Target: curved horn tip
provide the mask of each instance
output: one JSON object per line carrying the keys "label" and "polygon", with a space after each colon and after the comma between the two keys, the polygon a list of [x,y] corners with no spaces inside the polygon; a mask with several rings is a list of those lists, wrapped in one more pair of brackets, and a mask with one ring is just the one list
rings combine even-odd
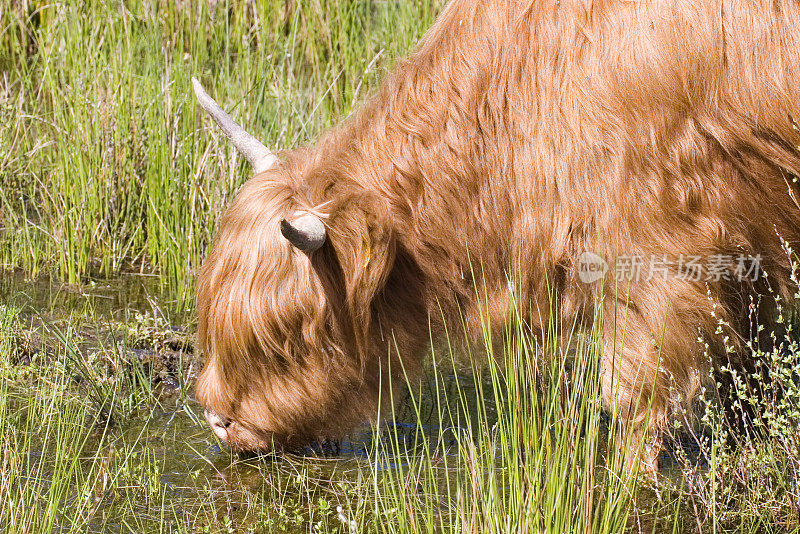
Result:
{"label": "curved horn tip", "polygon": [[267,147],[246,131],[230,117],[204,89],[197,78],[193,77],[191,79],[195,94],[201,106],[219,126],[237,149],[251,164],[256,174],[269,170],[277,161],[277,156],[270,151]]}
{"label": "curved horn tip", "polygon": [[201,93],[205,93],[204,89],[199,81],[196,77],[192,76],[191,81],[195,93],[198,97]]}
{"label": "curved horn tip", "polygon": [[311,214],[304,214],[297,218],[291,222],[285,218],[280,220],[281,234],[295,247],[304,252],[309,253],[313,252],[320,248],[324,243],[326,239],[326,230],[324,225],[319,218]]}
{"label": "curved horn tip", "polygon": [[207,93],[201,83],[195,76],[191,77],[191,81],[195,95],[198,100],[203,108],[207,110],[209,105],[217,105],[213,98]]}

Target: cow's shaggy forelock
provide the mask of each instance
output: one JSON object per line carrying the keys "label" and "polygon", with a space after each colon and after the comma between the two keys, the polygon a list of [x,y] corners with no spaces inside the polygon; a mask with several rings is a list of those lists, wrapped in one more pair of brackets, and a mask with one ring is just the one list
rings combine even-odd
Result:
{"label": "cow's shaggy forelock", "polygon": [[[314,439],[337,435],[374,415],[382,389],[388,404],[390,376],[389,343],[406,342],[407,335],[370,337],[372,322],[379,319],[380,311],[369,305],[378,290],[386,287],[390,272],[401,273],[404,268],[395,266],[394,239],[386,223],[387,215],[372,194],[351,184],[332,200],[317,202],[312,199],[331,195],[331,188],[340,187],[323,176],[314,177],[313,155],[301,152],[285,155],[287,162],[246,182],[221,220],[215,244],[200,273],[198,288],[199,339],[209,359],[196,387],[199,400],[217,414],[238,424],[238,431],[228,430],[228,443],[236,449],[269,448],[273,445],[296,446]],[[328,240],[320,250],[308,255],[296,249],[280,234],[280,220],[298,211],[318,214],[328,227]],[[402,383],[403,365],[395,364],[394,389]],[[405,371],[414,373],[415,366],[410,363]]]}
{"label": "cow's shaggy forelock", "polygon": [[[727,323],[736,346],[751,338],[749,298],[768,292],[765,283],[689,280],[674,276],[643,278],[623,287],[614,280],[613,258],[619,255],[667,256],[759,255],[771,288],[785,296],[791,295],[790,267],[779,238],[800,246],[800,219],[792,174],[800,174],[800,139],[795,122],[800,115],[800,4],[795,0],[776,2],[670,0],[647,2],[567,0],[528,3],[452,1],[415,52],[399,64],[359,112],[323,137],[316,147],[284,154],[282,164],[246,183],[224,217],[199,282],[200,338],[209,360],[196,390],[202,403],[245,428],[241,449],[272,439],[290,444],[344,433],[356,422],[375,415],[381,384],[417,369],[430,324],[438,332],[448,322],[460,328],[462,316],[477,338],[486,315],[498,329],[508,319],[512,298],[527,308],[535,332],[549,321],[549,295],[558,294],[557,320],[589,319],[595,299],[602,299],[605,315],[604,393],[608,404],[620,399],[624,419],[637,421],[649,406],[653,431],[664,427],[673,409],[691,399],[708,367],[697,334],[704,335],[718,358],[726,352],[712,336],[721,320]],[[299,210],[319,210],[329,234],[325,246],[307,256],[280,236],[279,219]],[[603,283],[584,284],[578,279],[577,260],[587,250],[613,261]],[[759,319],[769,321],[770,306],[763,305]],[[389,356],[391,346],[398,349],[403,364]]]}

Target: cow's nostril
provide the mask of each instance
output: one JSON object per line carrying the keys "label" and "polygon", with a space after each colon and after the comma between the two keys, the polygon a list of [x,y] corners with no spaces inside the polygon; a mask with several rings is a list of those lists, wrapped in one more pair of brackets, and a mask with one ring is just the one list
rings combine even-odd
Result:
{"label": "cow's nostril", "polygon": [[205,410],[205,417],[212,430],[219,439],[226,441],[227,439],[227,429],[232,422],[226,418],[220,416],[209,410]]}

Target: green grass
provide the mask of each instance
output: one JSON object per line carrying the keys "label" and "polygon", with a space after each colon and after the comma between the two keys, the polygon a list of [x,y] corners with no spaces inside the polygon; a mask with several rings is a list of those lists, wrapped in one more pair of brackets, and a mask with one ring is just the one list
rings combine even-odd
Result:
{"label": "green grass", "polygon": [[[673,452],[675,465],[656,484],[624,474],[614,424],[603,415],[599,400],[599,315],[593,332],[576,332],[554,323],[540,347],[515,317],[500,343],[492,339],[464,355],[457,331],[444,346],[433,344],[427,378],[388,420],[399,424],[366,432],[362,452],[329,457],[238,458],[219,448],[204,424],[190,390],[202,359],[192,351],[192,299],[195,273],[208,248],[219,214],[251,171],[197,107],[189,81],[195,75],[235,118],[273,149],[291,148],[310,141],[364,100],[395,61],[421,37],[443,5],[440,0],[405,2],[334,0],[322,2],[210,1],[15,1],[0,5],[0,276],[14,269],[31,278],[47,276],[64,283],[43,289],[34,282],[0,285],[0,530],[10,532],[550,532],[795,532],[800,524],[800,353],[791,331],[784,350],[761,354],[771,370],[773,395],[754,400],[743,387],[737,397],[763,415],[763,438],[728,437],[711,394],[698,402],[699,423],[674,429],[677,437],[695,435],[703,445],[700,453]],[[130,277],[123,291],[105,288],[104,279],[126,273],[150,275],[159,289],[145,288],[132,298]],[[492,357],[499,346],[505,357]]]}
{"label": "green grass", "polygon": [[[469,371],[460,370],[456,362],[465,359],[449,345],[444,355],[433,354],[433,361],[445,366],[432,368],[433,401],[412,395],[410,404],[419,424],[424,425],[423,407],[433,404],[435,426],[440,430],[435,440],[421,440],[418,449],[409,454],[395,434],[389,441],[391,457],[402,458],[402,467],[380,475],[377,493],[383,497],[377,516],[381,517],[394,510],[396,519],[385,532],[618,532],[629,526],[639,479],[626,472],[614,440],[615,428],[605,429],[601,420],[599,349],[597,333],[559,332],[559,325],[552,325],[544,346],[535,345],[521,318],[514,318],[499,347],[488,337],[480,348],[488,354],[466,355]],[[458,381],[448,396],[441,377],[450,375],[473,377],[465,389]],[[556,348],[555,338],[566,339],[569,355]],[[444,430],[450,431],[451,449],[441,446],[449,441]]]}
{"label": "green grass", "polygon": [[170,1],[105,2],[107,1],[20,2],[0,10],[0,138],[0,268],[22,268],[31,274],[49,270],[71,284],[92,276],[110,276],[122,270],[156,272],[177,295],[191,298],[193,276],[210,242],[217,217],[238,186],[249,177],[250,170],[197,108],[189,78],[197,75],[222,105],[258,137],[275,149],[293,147],[313,139],[323,129],[348,114],[372,88],[393,60],[408,50],[434,19],[438,5],[429,2],[399,3],[344,0],[320,3],[222,1],[177,3]]}

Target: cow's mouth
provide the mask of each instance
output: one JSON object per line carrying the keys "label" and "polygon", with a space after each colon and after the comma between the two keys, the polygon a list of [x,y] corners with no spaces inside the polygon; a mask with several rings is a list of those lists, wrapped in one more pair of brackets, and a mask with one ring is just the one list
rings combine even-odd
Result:
{"label": "cow's mouth", "polygon": [[206,419],[212,430],[217,437],[224,442],[227,442],[228,436],[228,428],[230,427],[231,421],[218,415],[213,411],[206,409],[204,413]]}
{"label": "cow's mouth", "polygon": [[232,450],[238,452],[268,452],[273,449],[272,440],[258,434],[250,430],[244,426],[217,414],[211,410],[206,409],[204,415],[214,434]]}

